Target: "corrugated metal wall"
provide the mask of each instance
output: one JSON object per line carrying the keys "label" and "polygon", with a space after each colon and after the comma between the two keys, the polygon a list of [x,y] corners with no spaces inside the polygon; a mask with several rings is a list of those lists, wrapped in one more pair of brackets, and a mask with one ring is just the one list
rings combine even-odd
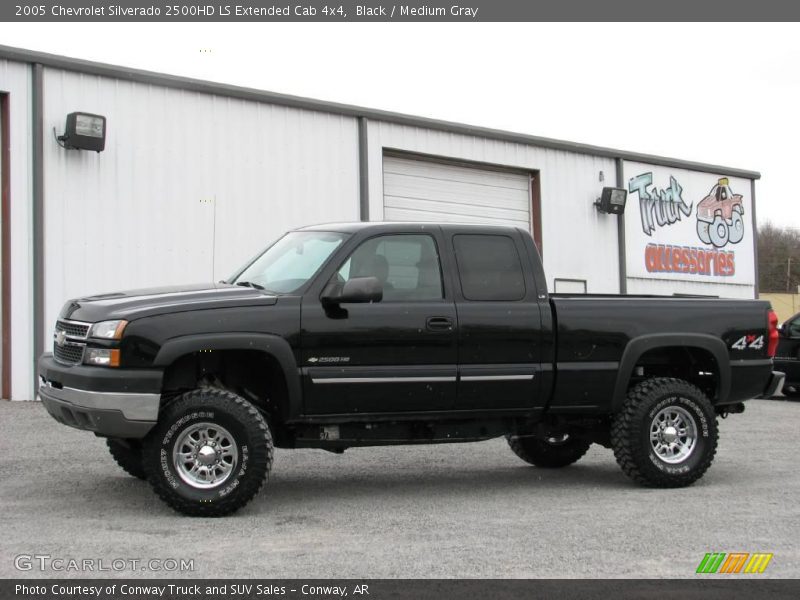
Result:
{"label": "corrugated metal wall", "polygon": [[[50,69],[45,69],[45,139],[46,324],[48,344],[57,313],[65,299],[88,294],[138,287],[221,280],[286,229],[315,222],[359,220],[357,127],[355,119]],[[66,151],[58,146],[51,132],[62,132],[66,114],[78,110],[106,115],[108,126],[105,152]]]}
{"label": "corrugated metal wall", "polygon": [[[587,291],[594,293],[619,293],[618,246],[616,217],[599,214],[593,205],[605,185],[615,185],[615,164],[613,159],[585,155],[414,127],[371,121],[368,130],[369,150],[370,220],[384,219],[383,151],[387,149],[444,157],[540,172],[544,265],[551,292],[556,278],[583,279],[587,281]],[[605,180],[601,183],[599,175],[602,170]]]}
{"label": "corrugated metal wall", "polygon": [[11,313],[13,350],[11,375],[12,399],[28,400],[32,398],[33,362],[33,341],[32,237],[30,233],[32,229],[31,148],[31,67],[26,64],[0,60],[0,91],[9,93],[10,109],[10,147],[11,253]]}

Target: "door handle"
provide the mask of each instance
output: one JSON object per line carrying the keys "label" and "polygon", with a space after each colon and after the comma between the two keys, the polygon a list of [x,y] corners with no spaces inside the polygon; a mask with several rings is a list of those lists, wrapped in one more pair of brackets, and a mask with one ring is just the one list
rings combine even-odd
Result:
{"label": "door handle", "polygon": [[447,317],[433,316],[427,318],[426,322],[426,326],[428,330],[433,331],[449,331],[453,329],[453,319]]}

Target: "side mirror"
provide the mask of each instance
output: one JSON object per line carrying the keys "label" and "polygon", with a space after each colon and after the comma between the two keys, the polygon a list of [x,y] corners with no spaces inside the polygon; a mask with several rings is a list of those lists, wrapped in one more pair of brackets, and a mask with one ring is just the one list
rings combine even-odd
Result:
{"label": "side mirror", "polygon": [[344,303],[363,303],[378,302],[382,300],[383,294],[382,284],[378,278],[374,277],[359,277],[351,279],[343,284],[330,284],[323,293],[321,300],[324,305],[336,305]]}

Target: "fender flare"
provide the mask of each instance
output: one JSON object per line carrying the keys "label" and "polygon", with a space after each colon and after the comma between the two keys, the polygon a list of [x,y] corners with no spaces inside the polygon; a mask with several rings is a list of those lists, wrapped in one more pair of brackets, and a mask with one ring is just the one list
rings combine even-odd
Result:
{"label": "fender flare", "polygon": [[633,338],[626,346],[620,362],[612,400],[612,412],[616,414],[620,410],[627,394],[628,384],[632,376],[634,367],[643,354],[654,349],[669,347],[693,348],[708,351],[716,361],[718,372],[719,384],[716,398],[712,398],[712,403],[723,401],[729,396],[731,383],[730,378],[730,361],[727,347],[722,340],[714,336],[706,334],[651,334]]}
{"label": "fender flare", "polygon": [[180,357],[198,351],[211,349],[218,350],[254,350],[267,354],[277,361],[285,377],[289,402],[287,420],[302,414],[302,389],[296,361],[293,350],[286,340],[276,335],[256,333],[239,332],[241,333],[221,333],[186,335],[169,339],[161,347],[154,361],[154,366],[164,369]]}

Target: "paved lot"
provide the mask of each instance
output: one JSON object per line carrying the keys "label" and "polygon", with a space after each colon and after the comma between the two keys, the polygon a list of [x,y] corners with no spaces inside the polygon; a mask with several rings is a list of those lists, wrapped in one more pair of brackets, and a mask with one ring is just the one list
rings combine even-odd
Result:
{"label": "paved lot", "polygon": [[[776,554],[765,575],[776,577],[800,577],[800,468],[799,464],[800,402],[750,401],[747,413],[721,421],[721,441],[715,464],[702,480],[688,489],[658,491],[639,488],[625,478],[608,450],[595,446],[579,464],[552,472],[527,466],[513,455],[503,440],[472,444],[347,450],[342,456],[315,450],[278,451],[271,480],[260,496],[236,516],[222,519],[191,519],[174,514],[151,493],[147,484],[124,475],[108,456],[102,439],[56,424],[37,403],[0,403],[0,577],[43,576],[39,571],[20,573],[13,566],[15,555],[36,553],[68,558],[194,558],[194,577],[424,577],[691,577],[705,552],[764,551]],[[82,574],[47,572],[46,576]]]}

